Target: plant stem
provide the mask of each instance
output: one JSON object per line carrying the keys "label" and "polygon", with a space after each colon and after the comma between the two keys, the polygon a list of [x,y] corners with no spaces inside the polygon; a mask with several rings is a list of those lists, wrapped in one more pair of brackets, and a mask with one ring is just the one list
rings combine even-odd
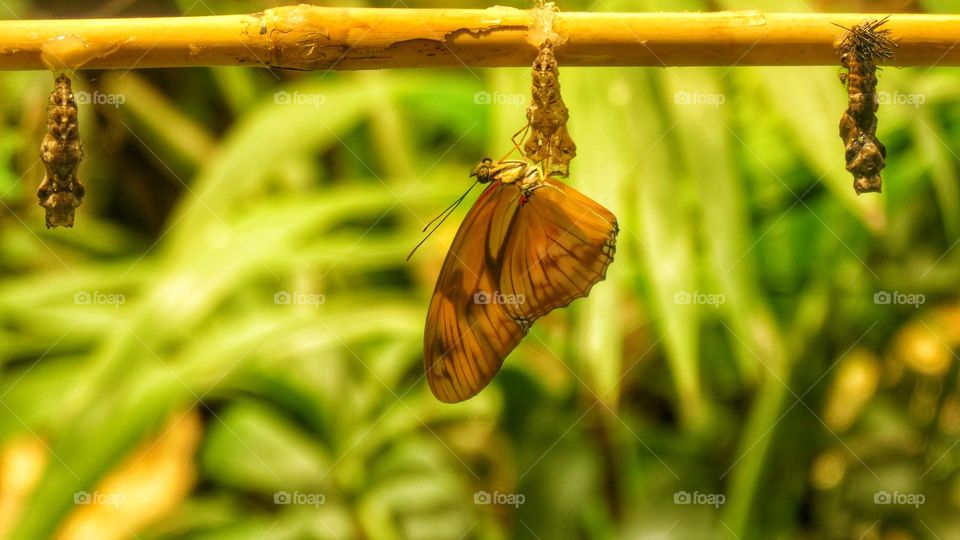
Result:
{"label": "plant stem", "polygon": [[[0,70],[225,66],[255,66],[307,70],[352,70],[413,67],[501,67],[530,65],[545,34],[541,11],[494,7],[483,10],[339,8],[300,5],[269,9],[255,14],[199,17],[0,21]],[[553,38],[563,43],[556,51],[561,66],[837,65],[834,48],[845,31],[832,23],[849,27],[877,16],[865,14],[768,13],[747,11],[703,13],[554,13],[550,18]],[[960,66],[960,15],[893,14],[887,24],[898,45],[892,66]]]}

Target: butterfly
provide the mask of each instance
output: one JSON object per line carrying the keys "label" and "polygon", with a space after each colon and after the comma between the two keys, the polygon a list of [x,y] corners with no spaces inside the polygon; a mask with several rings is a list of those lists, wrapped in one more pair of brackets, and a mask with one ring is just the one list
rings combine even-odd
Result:
{"label": "butterfly", "polygon": [[523,160],[492,160],[486,157],[471,173],[479,183],[488,185],[467,214],[455,236],[441,269],[428,310],[424,338],[424,364],[430,389],[441,402],[454,403],[468,399],[487,386],[499,370],[506,356],[518,345],[536,319],[589,293],[593,285],[605,278],[607,268],[613,259],[618,228],[617,219],[609,210],[545,172],[543,166]]}

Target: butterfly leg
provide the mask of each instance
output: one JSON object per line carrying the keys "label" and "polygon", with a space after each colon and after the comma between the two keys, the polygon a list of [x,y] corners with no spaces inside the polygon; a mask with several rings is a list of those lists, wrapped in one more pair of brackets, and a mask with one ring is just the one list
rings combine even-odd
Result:
{"label": "butterfly leg", "polygon": [[515,151],[519,151],[522,157],[524,154],[520,144],[526,136],[530,129],[530,125],[528,122],[524,127],[519,130],[511,137],[511,141],[513,145],[513,149],[510,150],[500,161],[506,160]]}

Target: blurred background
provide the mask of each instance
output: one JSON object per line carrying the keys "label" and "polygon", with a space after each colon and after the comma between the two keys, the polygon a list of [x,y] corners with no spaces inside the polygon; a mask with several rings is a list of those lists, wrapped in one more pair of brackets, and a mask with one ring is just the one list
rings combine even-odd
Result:
{"label": "blurred background", "polygon": [[[234,68],[81,72],[74,80],[86,157],[79,171],[88,191],[73,228],[47,230],[35,194],[44,170],[38,159],[52,77],[44,71],[0,74],[0,274],[0,538],[460,539],[819,538],[912,539],[960,537],[960,398],[956,352],[960,339],[960,71],[953,68],[883,69],[880,78],[879,136],[889,149],[883,194],[855,197],[836,129],[847,100],[835,66],[740,68],[561,68],[561,84],[578,150],[569,182],[616,213],[621,229],[615,263],[589,297],[538,321],[490,387],[464,404],[437,403],[423,379],[422,334],[427,303],[446,250],[473,197],[406,263],[423,225],[468,187],[468,171],[480,158],[510,151],[510,135],[523,126],[531,86],[528,68],[303,73]],[[953,2],[930,0],[879,2],[569,0],[560,9],[606,11],[753,9],[772,11],[950,12]],[[4,2],[4,19],[227,14],[259,11],[275,2],[192,0],[169,2]],[[333,2],[329,5],[451,7],[451,1]],[[474,0],[455,7],[487,7]]]}

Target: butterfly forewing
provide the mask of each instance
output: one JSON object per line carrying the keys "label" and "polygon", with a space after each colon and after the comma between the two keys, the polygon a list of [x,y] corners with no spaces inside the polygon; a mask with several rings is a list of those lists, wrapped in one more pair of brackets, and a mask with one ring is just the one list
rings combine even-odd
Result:
{"label": "butterfly forewing", "polygon": [[507,353],[515,347],[526,333],[499,304],[491,300],[498,288],[501,250],[505,236],[516,216],[518,190],[495,182],[486,189],[468,213],[458,230],[441,269],[428,312],[424,338],[424,362],[429,384],[435,396],[442,401],[452,403],[467,399],[485,387],[498,371]]}
{"label": "butterfly forewing", "polygon": [[495,181],[480,197],[461,224],[443,265],[428,312],[424,342],[424,360],[430,387],[437,398],[446,402],[462,401],[476,394],[495,376],[505,358],[516,346],[536,319],[587,294],[593,285],[602,279],[613,257],[617,227],[616,219],[609,211],[572,188],[550,178],[543,180],[538,177],[522,191],[519,186]]}

